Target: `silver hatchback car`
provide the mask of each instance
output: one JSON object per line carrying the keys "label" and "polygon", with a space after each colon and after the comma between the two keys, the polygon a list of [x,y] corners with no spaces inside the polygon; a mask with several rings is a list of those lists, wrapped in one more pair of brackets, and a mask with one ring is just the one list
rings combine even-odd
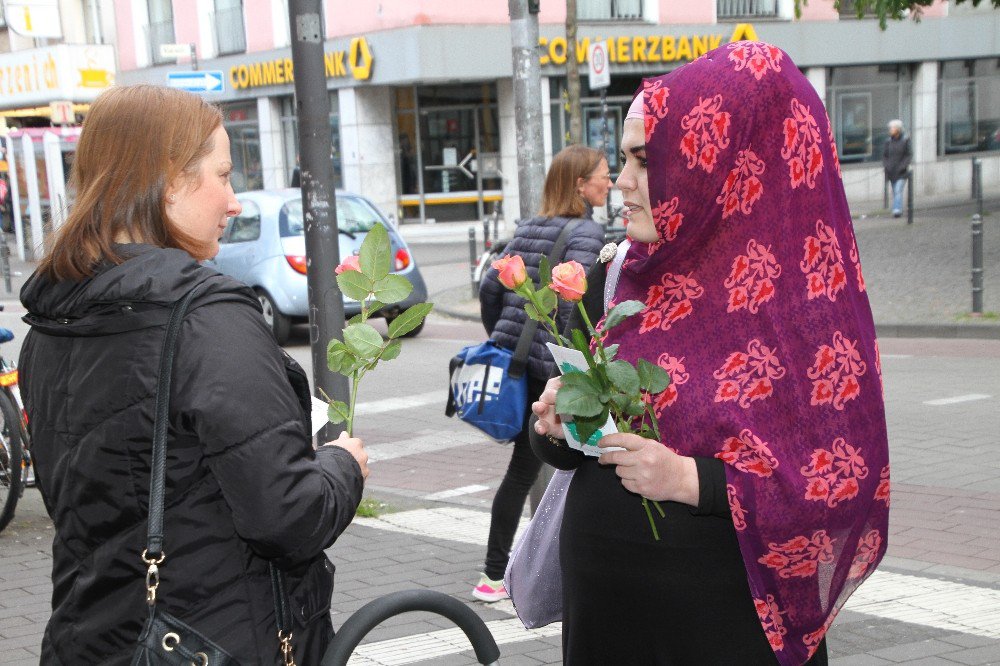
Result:
{"label": "silver hatchback car", "polygon": [[[308,321],[307,270],[301,192],[297,187],[283,190],[262,190],[239,193],[237,198],[242,206],[241,215],[231,218],[222,238],[218,255],[206,264],[253,287],[261,303],[265,317],[280,345],[288,340],[292,323]],[[413,256],[403,239],[370,201],[358,195],[337,191],[336,206],[339,233],[339,251],[341,259],[358,252],[367,232],[380,223],[389,231],[395,272],[407,278],[415,288],[403,303],[393,304],[377,315],[390,321],[409,306],[427,301],[427,289]],[[360,312],[360,303],[344,296],[345,316],[350,317]],[[421,326],[411,332],[411,336],[419,333]]]}

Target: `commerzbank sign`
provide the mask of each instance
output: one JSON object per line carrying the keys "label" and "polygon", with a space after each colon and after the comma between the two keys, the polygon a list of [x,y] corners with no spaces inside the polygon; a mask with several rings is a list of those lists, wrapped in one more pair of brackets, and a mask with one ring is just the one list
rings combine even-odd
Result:
{"label": "commerzbank sign", "polygon": [[[606,42],[609,60],[613,63],[663,63],[691,61],[727,42],[746,40],[757,40],[757,35],[751,24],[737,24],[730,35],[720,34],[658,35],[625,35],[593,38],[587,37],[579,38],[576,43],[576,61],[581,64],[586,62],[589,48],[592,42]],[[547,38],[543,37],[538,40],[542,54],[539,60],[541,65],[564,65],[569,55],[565,37]]]}
{"label": "commerzbank sign", "polygon": [[[289,56],[275,59],[250,63],[239,63],[229,67],[229,81],[234,90],[289,84],[294,82],[293,62]],[[325,52],[324,57],[325,74],[327,79],[350,78],[359,81],[370,80],[373,62],[371,50],[365,37],[352,38],[348,49]]]}

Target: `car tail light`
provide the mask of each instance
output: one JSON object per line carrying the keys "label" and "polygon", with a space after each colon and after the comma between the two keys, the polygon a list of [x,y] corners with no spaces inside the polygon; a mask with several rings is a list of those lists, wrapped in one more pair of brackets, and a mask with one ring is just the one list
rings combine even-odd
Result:
{"label": "car tail light", "polygon": [[304,275],[307,274],[307,261],[305,256],[301,255],[286,255],[285,258],[293,270]]}
{"label": "car tail light", "polygon": [[411,257],[407,250],[400,248],[395,255],[395,271],[402,271],[411,265]]}

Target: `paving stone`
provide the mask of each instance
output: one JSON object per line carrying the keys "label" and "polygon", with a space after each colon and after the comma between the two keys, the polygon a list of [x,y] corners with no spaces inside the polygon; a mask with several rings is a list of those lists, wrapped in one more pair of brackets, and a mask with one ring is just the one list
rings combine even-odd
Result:
{"label": "paving stone", "polygon": [[964,649],[951,643],[933,639],[932,639],[885,648],[873,651],[870,655],[894,661],[902,662],[923,657],[930,657]]}

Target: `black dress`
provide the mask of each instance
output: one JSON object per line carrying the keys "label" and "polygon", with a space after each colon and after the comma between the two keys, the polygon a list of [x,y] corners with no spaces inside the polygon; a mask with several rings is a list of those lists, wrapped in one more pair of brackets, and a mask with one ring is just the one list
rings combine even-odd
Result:
{"label": "black dress", "polygon": [[[666,517],[653,513],[661,540],[655,541],[640,497],[624,489],[612,466],[603,466],[571,449],[556,446],[533,432],[532,444],[539,458],[560,469],[576,469],[567,497],[560,539],[560,558],[563,576],[563,659],[569,666],[618,664],[641,665],[777,664],[759,621],[749,589],[745,569],[728,506],[724,462],[713,458],[695,458],[700,484],[699,507],[661,501]],[[588,276],[590,302],[584,302],[593,322],[600,316],[605,268],[599,264]],[[828,663],[824,641],[808,664],[819,665]]]}

